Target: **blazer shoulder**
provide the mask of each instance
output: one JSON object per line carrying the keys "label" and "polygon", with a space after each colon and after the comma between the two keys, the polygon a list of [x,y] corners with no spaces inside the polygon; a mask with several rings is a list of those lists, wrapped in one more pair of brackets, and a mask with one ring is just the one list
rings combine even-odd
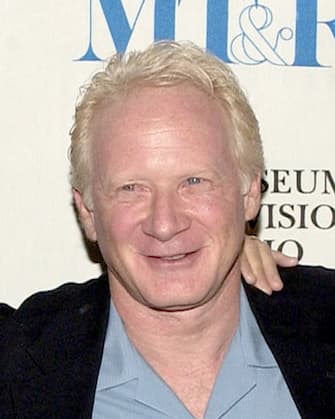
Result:
{"label": "blazer shoulder", "polygon": [[[47,388],[44,406],[62,402],[60,394],[67,394],[65,388],[71,388],[72,383],[77,382],[75,390],[72,395],[84,393],[82,389],[93,383],[96,378],[96,367],[99,363],[99,357],[102,352],[105,331],[107,326],[110,296],[107,278],[104,274],[102,277],[81,284],[73,283],[65,284],[53,290],[36,293],[23,302],[16,310],[6,305],[0,305],[0,417],[6,406],[5,414],[13,402],[17,403],[26,400],[27,404],[27,411],[45,411],[38,405],[40,394]],[[50,417],[44,414],[30,415],[28,412],[26,417]],[[58,402],[56,403],[54,395],[58,395]],[[21,406],[19,412],[24,413]],[[81,406],[80,401],[75,406]],[[35,401],[32,405],[31,399]]]}
{"label": "blazer shoulder", "polygon": [[83,283],[66,283],[52,290],[37,292],[29,297],[16,309],[13,308],[6,304],[0,304],[0,340],[10,329],[12,334],[18,333],[23,330],[28,331],[36,331],[51,320],[58,316],[63,315],[76,309],[83,310],[90,305],[98,301],[106,301],[109,297],[108,282],[106,274],[100,277]]}
{"label": "blazer shoulder", "polygon": [[100,296],[106,295],[108,292],[108,283],[106,275],[103,275],[98,278],[92,279],[83,283],[66,283],[52,290],[38,292],[27,298],[13,314],[14,318],[17,320],[22,320],[28,317],[39,317],[46,315],[53,315],[57,312],[80,307],[85,303],[87,303],[92,299],[96,300]]}
{"label": "blazer shoulder", "polygon": [[335,281],[335,269],[319,266],[299,265],[293,268],[279,268],[280,274],[282,278],[285,282],[294,279],[301,281],[307,280],[311,281],[315,283],[319,283],[319,281],[327,281],[325,280],[331,281],[322,285],[328,285],[332,286]]}
{"label": "blazer shoulder", "polygon": [[304,298],[308,296],[313,296],[319,297],[323,300],[331,299],[335,303],[334,293],[335,291],[335,270],[333,269],[320,266],[314,266],[298,265],[297,267],[291,268],[279,268],[280,275],[284,283],[284,290],[290,293],[299,293],[300,296]]}
{"label": "blazer shoulder", "polygon": [[258,312],[263,314],[265,318],[269,319],[269,323],[272,324],[275,316],[285,320],[291,319],[295,323],[300,320],[304,323],[308,321],[320,324],[333,324],[335,320],[335,270],[319,266],[308,266],[300,265],[293,268],[280,268],[279,272],[284,284],[283,290],[269,297],[260,291],[247,285],[246,290],[252,307]]}
{"label": "blazer shoulder", "polygon": [[6,304],[2,303],[0,303],[0,324],[10,317],[15,311],[16,310],[12,307]]}
{"label": "blazer shoulder", "polygon": [[0,357],[4,350],[3,348],[5,344],[6,340],[6,336],[8,335],[8,324],[12,323],[11,322],[11,319],[14,313],[15,313],[15,309],[6,304],[0,303]]}
{"label": "blazer shoulder", "polygon": [[247,285],[246,289],[251,307],[262,333],[280,368],[302,416],[308,418],[325,418],[335,411],[334,393],[335,387],[335,373],[334,369],[335,349],[335,331],[332,326],[335,321],[335,270],[317,266],[298,266],[294,268],[279,269],[284,283],[284,290],[269,296]]}

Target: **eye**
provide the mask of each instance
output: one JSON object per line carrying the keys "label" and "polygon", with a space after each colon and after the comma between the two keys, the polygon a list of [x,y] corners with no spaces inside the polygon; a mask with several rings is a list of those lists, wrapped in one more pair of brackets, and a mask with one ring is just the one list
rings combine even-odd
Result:
{"label": "eye", "polygon": [[188,194],[199,194],[207,192],[210,192],[214,187],[213,179],[207,176],[208,177],[196,176],[190,176],[183,181],[181,185],[181,190]]}
{"label": "eye", "polygon": [[186,180],[186,181],[188,185],[195,185],[199,184],[204,180],[198,177],[191,177]]}
{"label": "eye", "polygon": [[132,192],[136,191],[136,189],[137,185],[134,183],[132,184],[126,184],[121,187],[121,190],[127,192]]}
{"label": "eye", "polygon": [[199,193],[206,192],[210,191],[213,187],[213,183],[210,179],[196,176],[192,176],[187,178],[186,178],[184,182],[182,184],[182,188],[185,192],[194,194],[195,193]]}
{"label": "eye", "polygon": [[148,191],[148,187],[145,185],[141,183],[127,183],[119,187],[119,192],[124,195],[135,195],[137,196],[146,194]]}

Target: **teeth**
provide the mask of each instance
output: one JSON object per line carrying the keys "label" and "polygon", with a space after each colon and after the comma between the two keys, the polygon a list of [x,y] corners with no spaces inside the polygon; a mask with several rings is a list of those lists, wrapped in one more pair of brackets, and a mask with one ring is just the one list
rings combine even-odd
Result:
{"label": "teeth", "polygon": [[187,255],[185,254],[182,254],[180,255],[171,256],[163,257],[160,259],[169,260],[178,260],[183,258]]}

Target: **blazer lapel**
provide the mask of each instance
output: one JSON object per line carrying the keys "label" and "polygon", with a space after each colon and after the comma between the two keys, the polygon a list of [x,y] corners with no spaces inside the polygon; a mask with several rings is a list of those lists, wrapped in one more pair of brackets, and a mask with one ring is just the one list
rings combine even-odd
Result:
{"label": "blazer lapel", "polygon": [[104,277],[84,285],[75,285],[73,293],[66,290],[67,294],[60,292],[52,301],[52,307],[46,307],[46,311],[39,314],[41,326],[34,330],[22,319],[23,338],[20,353],[16,358],[16,376],[20,378],[14,382],[12,388],[15,410],[20,413],[19,418],[90,418],[93,406],[96,384],[101,361],[110,305],[110,298],[107,278]]}
{"label": "blazer lapel", "polygon": [[317,293],[308,294],[308,298],[304,298],[304,293],[311,291],[300,287],[296,278],[291,278],[285,284],[284,290],[269,297],[252,287],[245,285],[246,290],[252,310],[263,334],[281,370],[302,418],[314,419],[319,418],[333,418],[335,413],[335,349],[334,332],[325,333],[333,324],[335,310],[332,302],[327,308],[327,299],[320,298],[320,302],[324,304],[318,308],[324,311],[326,317],[332,317],[332,322],[317,311],[318,309]]}

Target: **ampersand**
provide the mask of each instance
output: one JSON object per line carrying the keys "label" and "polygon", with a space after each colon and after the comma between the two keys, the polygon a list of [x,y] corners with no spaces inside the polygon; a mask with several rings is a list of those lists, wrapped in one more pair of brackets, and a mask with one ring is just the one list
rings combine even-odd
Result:
{"label": "ampersand", "polygon": [[238,62],[245,64],[259,64],[267,61],[276,65],[287,65],[284,59],[276,51],[280,39],[288,40],[293,38],[293,31],[289,28],[283,28],[279,30],[272,46],[271,44],[262,32],[269,27],[270,27],[273,21],[273,16],[271,10],[267,7],[256,2],[256,3],[243,9],[239,18],[239,25],[241,30],[240,34],[233,38],[230,48],[232,57]]}

